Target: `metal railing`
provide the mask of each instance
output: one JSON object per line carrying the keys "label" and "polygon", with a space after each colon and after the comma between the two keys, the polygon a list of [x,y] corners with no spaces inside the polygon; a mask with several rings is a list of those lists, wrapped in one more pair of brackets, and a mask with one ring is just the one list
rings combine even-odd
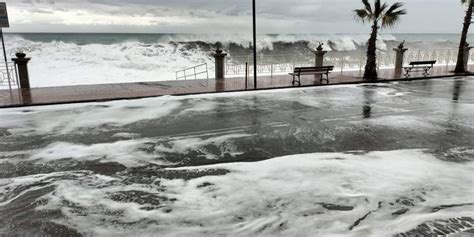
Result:
{"label": "metal railing", "polygon": [[[295,55],[285,54],[278,54],[274,55],[260,55],[258,58],[257,72],[261,75],[271,75],[286,74],[293,71],[295,67],[314,66],[314,54],[299,54]],[[334,65],[334,72],[342,73],[347,72],[357,72],[362,73],[364,69],[366,61],[366,55],[364,52],[358,53],[350,52],[351,56],[346,52],[341,52],[333,51],[327,53],[324,58],[325,65]],[[405,66],[414,61],[418,61],[437,60],[437,66],[446,66],[446,69],[456,64],[458,49],[437,49],[435,50],[410,50],[405,53],[404,58]],[[231,77],[238,77],[252,74],[254,72],[253,59],[252,55],[235,56],[227,57],[225,65],[225,75]],[[209,79],[209,70],[213,74],[214,67],[208,67],[207,62],[199,65],[176,72],[176,80],[185,79]],[[394,68],[396,53],[392,51],[379,51],[377,55],[378,69],[384,69]],[[469,64],[474,64],[474,51],[469,54]],[[205,75],[205,78],[199,78],[199,75]]]}
{"label": "metal railing", "polygon": [[[259,74],[269,75],[280,74],[285,74],[293,71],[295,67],[310,66],[314,66],[314,54],[291,55],[287,54],[280,55],[260,56],[258,61],[257,70]],[[335,65],[334,71],[342,73],[346,71],[357,71],[362,72],[366,62],[366,57],[365,53],[349,55],[345,52],[333,52],[326,53],[324,60],[325,65]],[[405,53],[404,60],[405,64],[415,61],[436,60],[438,65],[446,65],[446,67],[454,65],[457,59],[457,49],[438,49],[436,50],[410,50]],[[253,59],[251,55],[246,56],[234,56],[226,60],[226,75],[231,76],[238,76],[245,75],[246,71],[245,63],[249,62],[248,73],[253,73]],[[378,69],[392,68],[395,66],[396,52],[379,51],[377,55]],[[469,64],[474,64],[474,51],[469,54]]]}
{"label": "metal railing", "polygon": [[[193,80],[202,79],[209,79],[209,69],[207,63],[203,63],[195,66],[178,71],[176,71],[176,80],[182,80],[195,79]],[[205,77],[201,77],[200,75],[205,75]]]}
{"label": "metal railing", "polygon": [[13,89],[18,88],[19,83],[18,82],[18,73],[15,64],[12,62],[8,62],[8,71],[10,75],[11,76],[8,76],[5,63],[0,63],[0,90],[5,89]]}

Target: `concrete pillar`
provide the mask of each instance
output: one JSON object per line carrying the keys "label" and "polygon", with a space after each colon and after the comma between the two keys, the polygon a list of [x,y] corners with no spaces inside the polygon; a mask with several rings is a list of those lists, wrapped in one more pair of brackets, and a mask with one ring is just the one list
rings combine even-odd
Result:
{"label": "concrete pillar", "polygon": [[215,79],[218,80],[224,80],[225,78],[225,57],[228,55],[222,52],[222,50],[218,49],[217,49],[214,55],[213,55],[215,59]]}
{"label": "concrete pillar", "polygon": [[28,67],[27,65],[31,58],[26,58],[26,54],[22,53],[17,53],[16,56],[18,58],[12,58],[12,60],[15,64],[18,71],[18,75],[21,89],[30,89]]}
{"label": "concrete pillar", "polygon": [[396,53],[395,64],[395,68],[394,72],[396,78],[397,77],[401,76],[403,70],[404,58],[404,54],[408,49],[404,47],[404,40],[398,47],[393,49]]}
{"label": "concrete pillar", "polygon": [[320,67],[324,65],[324,56],[327,52],[328,51],[324,51],[322,47],[323,44],[321,42],[320,44],[316,50],[314,51],[315,55],[315,65],[316,67]]}
{"label": "concrete pillar", "polygon": [[465,70],[468,71],[468,64],[470,56],[470,50],[474,47],[470,47],[469,44],[466,44],[464,55]]}

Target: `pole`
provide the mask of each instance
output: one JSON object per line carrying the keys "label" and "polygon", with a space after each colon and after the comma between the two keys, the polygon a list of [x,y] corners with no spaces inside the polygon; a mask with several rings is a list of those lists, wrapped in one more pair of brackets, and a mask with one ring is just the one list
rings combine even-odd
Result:
{"label": "pole", "polygon": [[257,41],[256,36],[256,7],[255,0],[252,0],[253,18],[253,45],[254,71],[254,89],[257,89],[257,50],[256,45]]}
{"label": "pole", "polygon": [[248,62],[246,62],[245,65],[245,90],[249,89],[248,88]]}
{"label": "pole", "polygon": [[12,91],[11,82],[11,76],[9,71],[7,58],[5,45],[4,41],[3,28],[0,28],[0,35],[1,35],[3,51],[5,63],[7,75],[7,78],[10,92]]}

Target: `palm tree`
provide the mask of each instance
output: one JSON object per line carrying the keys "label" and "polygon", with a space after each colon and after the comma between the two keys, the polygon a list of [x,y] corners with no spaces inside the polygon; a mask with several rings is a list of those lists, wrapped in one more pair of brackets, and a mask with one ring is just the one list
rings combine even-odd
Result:
{"label": "palm tree", "polygon": [[369,80],[376,80],[378,76],[377,73],[376,50],[376,44],[378,33],[379,27],[386,28],[390,28],[394,26],[399,21],[401,16],[407,13],[405,9],[401,9],[404,4],[399,2],[397,2],[390,6],[386,3],[382,4],[380,0],[375,0],[373,7],[369,2],[369,0],[362,0],[364,7],[363,9],[355,9],[356,18],[360,19],[363,23],[368,22],[372,22],[372,32],[369,40],[368,41],[367,58],[367,62],[365,68],[364,79]]}
{"label": "palm tree", "polygon": [[457,62],[455,70],[456,73],[462,73],[466,72],[465,63],[464,61],[465,57],[464,53],[467,42],[467,36],[472,18],[473,9],[474,5],[474,1],[472,0],[461,0],[462,4],[468,3],[469,1],[469,6],[465,17],[464,22],[461,39],[459,47],[458,56]]}

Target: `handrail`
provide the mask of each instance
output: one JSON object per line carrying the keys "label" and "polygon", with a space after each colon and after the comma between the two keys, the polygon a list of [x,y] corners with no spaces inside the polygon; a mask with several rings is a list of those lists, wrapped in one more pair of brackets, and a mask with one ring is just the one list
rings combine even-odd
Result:
{"label": "handrail", "polygon": [[[206,74],[206,78],[204,79],[209,79],[209,74],[208,67],[207,63],[203,63],[192,67],[187,68],[182,70],[176,71],[176,80],[178,80],[182,79],[186,80],[189,78],[198,79],[198,75]],[[203,67],[202,71],[197,71],[202,67]],[[190,75],[186,72],[191,71]],[[183,73],[182,74],[182,75],[179,74]]]}
{"label": "handrail", "polygon": [[[258,73],[265,73],[271,75],[275,73],[284,73],[292,71],[294,67],[301,66],[309,66],[314,64],[314,55],[310,54],[299,55],[285,54],[275,54],[273,55],[261,55],[257,69]],[[451,65],[455,63],[457,53],[457,49],[443,48],[441,49],[427,50],[412,49],[405,53],[404,60],[406,65],[409,61],[424,60],[437,60],[439,64]],[[349,55],[336,51],[329,51],[325,58],[326,65],[334,65],[341,74],[345,71],[359,71],[361,74],[365,63],[365,53]],[[245,62],[250,62],[249,73],[253,72],[252,58],[248,55],[236,55],[226,61],[226,75],[244,75],[246,71],[245,68]],[[378,68],[393,68],[395,65],[395,52],[389,51],[378,51]],[[474,53],[470,54],[469,63],[474,62]]]}
{"label": "handrail", "polygon": [[[4,64],[0,64],[0,89],[12,89],[12,86],[17,86],[19,85],[18,80],[18,74],[17,69],[14,63],[12,62],[8,62],[8,66],[10,77],[8,76],[6,68]],[[10,80],[7,79],[11,78],[10,79]]]}

